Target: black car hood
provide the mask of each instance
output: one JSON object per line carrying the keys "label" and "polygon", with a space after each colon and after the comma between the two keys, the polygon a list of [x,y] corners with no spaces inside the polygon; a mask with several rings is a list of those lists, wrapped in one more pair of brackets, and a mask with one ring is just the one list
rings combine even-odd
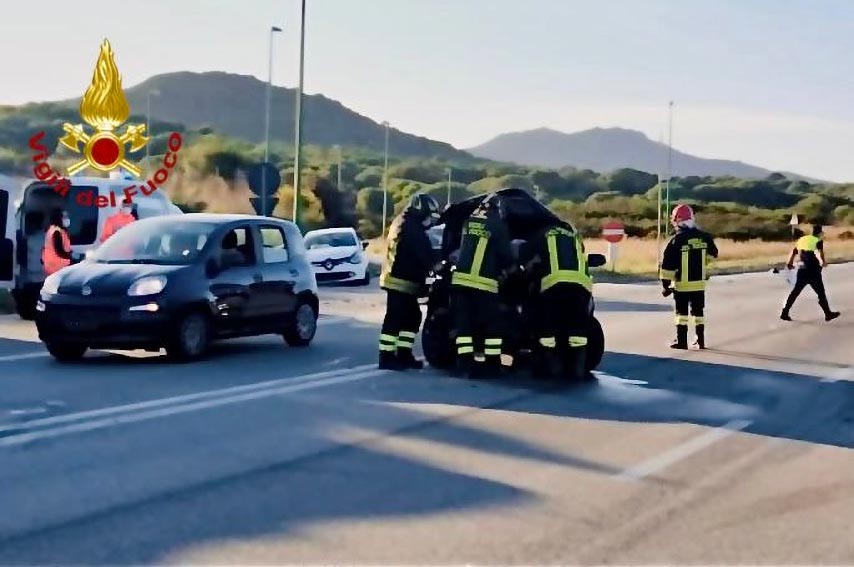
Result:
{"label": "black car hood", "polygon": [[88,287],[90,292],[86,294],[95,297],[118,296],[125,295],[130,285],[136,280],[147,276],[168,275],[187,266],[169,266],[150,264],[111,264],[91,262],[82,262],[63,270],[59,290],[59,294],[82,295],[84,285]]}
{"label": "black car hood", "polygon": [[[570,224],[562,220],[525,190],[516,188],[506,188],[493,192],[501,197],[506,213],[506,222],[511,239],[528,240],[541,230],[548,226],[561,225],[573,229]],[[444,224],[442,248],[443,254],[446,258],[453,250],[459,247],[463,222],[467,220],[484,199],[492,193],[485,193],[450,206],[443,213],[437,224]]]}

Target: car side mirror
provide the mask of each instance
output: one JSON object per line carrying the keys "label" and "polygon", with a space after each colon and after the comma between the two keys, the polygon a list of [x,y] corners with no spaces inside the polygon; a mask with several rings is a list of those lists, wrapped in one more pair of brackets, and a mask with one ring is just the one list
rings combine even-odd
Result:
{"label": "car side mirror", "polygon": [[222,272],[222,267],[220,263],[214,258],[209,258],[206,263],[205,269],[207,278],[214,278]]}
{"label": "car side mirror", "polygon": [[607,264],[607,260],[605,256],[601,254],[593,253],[594,254],[589,254],[587,259],[588,267],[592,268],[596,268],[604,266]]}
{"label": "car side mirror", "polygon": [[362,241],[361,243],[363,251],[364,250],[366,250],[368,248],[369,244],[369,242],[367,241]]}

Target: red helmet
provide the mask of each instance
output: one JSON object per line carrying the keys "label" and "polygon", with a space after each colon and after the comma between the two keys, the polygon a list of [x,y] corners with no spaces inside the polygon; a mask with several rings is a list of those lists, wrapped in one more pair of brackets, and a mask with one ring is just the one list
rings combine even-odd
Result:
{"label": "red helmet", "polygon": [[677,224],[694,219],[694,214],[693,210],[689,205],[683,204],[678,204],[673,210],[671,217],[671,222]]}

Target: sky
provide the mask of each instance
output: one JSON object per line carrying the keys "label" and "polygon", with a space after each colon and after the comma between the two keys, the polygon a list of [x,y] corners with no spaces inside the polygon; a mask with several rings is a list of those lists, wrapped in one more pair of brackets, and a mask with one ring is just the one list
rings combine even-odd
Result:
{"label": "sky", "polygon": [[[467,148],[478,145],[501,133],[547,127],[568,133],[598,126],[638,129],[654,140],[668,141],[668,101],[674,101],[673,145],[698,156],[740,160],[770,169],[791,171],[829,181],[854,181],[854,0],[306,0],[305,92],[321,93],[377,121],[388,120],[395,128]],[[126,88],[163,72],[220,70],[267,79],[269,26],[283,27],[274,42],[273,84],[292,87],[298,82],[299,0],[75,0],[34,2],[4,2],[0,8],[0,105],[78,97],[87,88],[102,39],[109,38]]]}

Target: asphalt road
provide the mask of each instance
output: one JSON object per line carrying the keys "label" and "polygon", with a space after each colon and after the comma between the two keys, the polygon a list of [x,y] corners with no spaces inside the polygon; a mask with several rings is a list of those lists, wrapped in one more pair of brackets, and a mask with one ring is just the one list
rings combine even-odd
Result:
{"label": "asphalt road", "polygon": [[156,355],[89,353],[83,363],[61,366],[45,355],[31,325],[6,316],[0,324],[0,564],[493,563],[854,564],[854,265],[830,267],[826,275],[832,302],[844,317],[825,324],[810,290],[805,292],[789,324],[776,319],[787,286],[780,276],[757,274],[712,279],[708,303],[709,352],[672,352],[666,347],[672,336],[671,306],[652,285],[597,285],[608,350],[596,383],[571,387],[529,378],[471,382],[427,370],[398,375],[374,369],[382,296],[374,289],[323,289],[323,320],[316,342],[307,349],[287,348],[278,337],[225,342],[207,361],[173,366]]}

